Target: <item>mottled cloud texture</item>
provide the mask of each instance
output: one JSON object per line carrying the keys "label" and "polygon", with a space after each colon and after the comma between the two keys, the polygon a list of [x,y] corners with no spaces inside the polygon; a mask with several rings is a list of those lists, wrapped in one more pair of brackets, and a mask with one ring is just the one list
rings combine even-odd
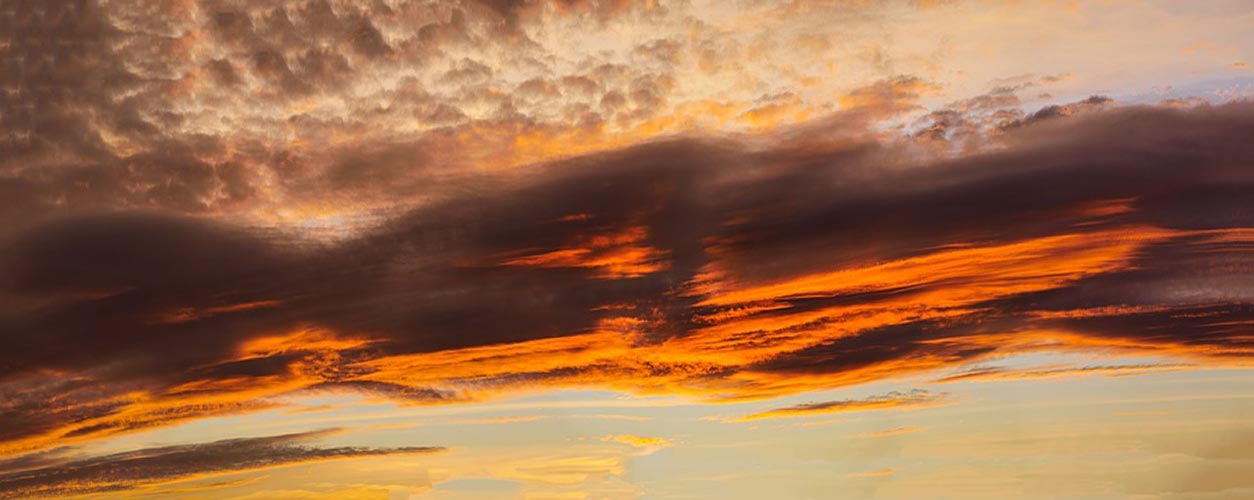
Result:
{"label": "mottled cloud texture", "polygon": [[[857,45],[815,32],[809,18],[871,23],[885,15],[945,15],[934,3],[742,2],[740,10],[663,2],[121,2],[16,0],[0,6],[0,323],[0,455],[36,460],[51,449],[197,419],[273,408],[289,395],[361,394],[412,405],[466,403],[537,388],[598,388],[717,401],[754,400],[834,388],[1047,350],[1172,356],[1182,365],[1248,365],[1254,316],[1254,104],[1244,100],[1134,104],[1097,96],[1028,106],[1076,76],[1055,71],[1008,76],[979,92],[948,98],[944,83],[899,68],[931,68],[943,55],[889,53],[876,36],[850,32]],[[113,490],[195,474],[424,449],[310,448],[293,435],[144,450],[1,473],[0,488],[15,497]],[[779,407],[744,419],[947,403],[933,392]],[[1105,364],[1091,367],[961,372],[945,381],[1136,371],[1136,366]],[[596,29],[635,34],[594,44]],[[797,57],[797,47],[832,55],[832,60]]]}

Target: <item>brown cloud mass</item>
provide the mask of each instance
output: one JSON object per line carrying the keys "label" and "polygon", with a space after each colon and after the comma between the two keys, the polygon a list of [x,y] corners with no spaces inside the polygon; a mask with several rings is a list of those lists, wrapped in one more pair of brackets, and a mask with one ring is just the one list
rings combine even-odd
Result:
{"label": "brown cloud mass", "polygon": [[10,348],[0,357],[5,438],[14,452],[59,439],[87,439],[205,415],[265,408],[268,396],[294,391],[360,391],[417,403],[453,402],[533,386],[597,386],[644,392],[683,392],[723,399],[756,398],[867,381],[898,373],[947,367],[1005,353],[1094,347],[1241,363],[1249,356],[1251,205],[1250,104],[1184,109],[1132,107],[1031,122],[1006,133],[1000,150],[923,164],[897,163],[894,143],[839,143],[820,150],[804,135],[762,150],[723,141],[667,141],[530,169],[499,179],[484,180],[447,201],[420,207],[340,242],[326,242],[168,213],[123,211],[59,218],[7,237],[0,251],[0,325]]}

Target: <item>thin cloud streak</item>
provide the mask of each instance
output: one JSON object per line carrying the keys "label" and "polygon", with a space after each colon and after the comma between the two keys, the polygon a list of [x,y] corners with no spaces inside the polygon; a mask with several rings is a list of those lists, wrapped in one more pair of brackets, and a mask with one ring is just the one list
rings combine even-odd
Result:
{"label": "thin cloud streak", "polygon": [[10,499],[78,495],[124,490],[167,482],[293,465],[318,461],[404,454],[426,454],[444,451],[439,447],[401,447],[389,448],[343,447],[322,448],[309,446],[301,443],[335,434],[338,428],[318,431],[254,438],[229,439],[205,443],[150,448],[78,460],[50,466],[0,474],[0,498]]}
{"label": "thin cloud streak", "polygon": [[974,368],[938,379],[933,382],[937,383],[976,381],[995,381],[1041,379],[1098,375],[1110,377],[1124,377],[1192,369],[1197,369],[1200,365],[1180,363],[1160,363],[1156,364],[1096,365],[1090,366],[1052,366],[1025,368],[985,367]]}
{"label": "thin cloud streak", "polygon": [[800,404],[786,407],[772,409],[743,416],[733,421],[748,421],[775,418],[803,417],[828,414],[884,410],[912,410],[950,405],[957,403],[946,393],[934,393],[918,389],[907,392],[891,392],[886,394],[859,399],[850,399]]}

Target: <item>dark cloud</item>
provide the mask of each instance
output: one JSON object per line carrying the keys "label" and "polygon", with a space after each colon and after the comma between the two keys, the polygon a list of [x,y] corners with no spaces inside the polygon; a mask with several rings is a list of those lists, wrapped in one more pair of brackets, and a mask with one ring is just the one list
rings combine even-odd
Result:
{"label": "dark cloud", "polygon": [[197,444],[177,445],[144,449],[71,461],[0,474],[0,499],[54,497],[124,490],[148,484],[199,476],[253,470],[316,461],[399,454],[422,454],[443,451],[437,447],[405,447],[383,448],[359,447],[315,447],[303,443],[333,434],[336,429],[265,437],[232,439]]}
{"label": "dark cloud", "polygon": [[[122,212],[63,218],[11,235],[0,247],[0,331],[8,348],[0,357],[4,385],[47,370],[81,374],[103,393],[77,392],[64,410],[40,404],[41,393],[14,394],[4,429],[10,439],[57,432],[88,436],[134,427],[111,419],[121,410],[114,395],[137,389],[171,398],[172,414],[139,421],[141,425],[217,410],[177,404],[190,391],[229,394],[281,379],[292,387],[358,390],[415,401],[457,400],[458,390],[374,379],[370,359],[564,337],[601,330],[606,320],[629,315],[642,323],[638,346],[672,346],[702,335],[708,318],[731,314],[774,327],[750,323],[724,340],[738,349],[772,345],[775,340],[810,334],[823,338],[739,367],[685,362],[626,366],[602,359],[589,366],[531,369],[458,381],[460,387],[489,388],[596,375],[623,379],[692,376],[712,383],[738,376],[849,375],[863,381],[886,372],[940,367],[1018,348],[1014,335],[1050,327],[1100,340],[1203,355],[1237,356],[1250,351],[1239,326],[1250,320],[1247,242],[1232,230],[1254,226],[1249,196],[1254,112],[1247,103],[1189,109],[1131,107],[1038,121],[1008,131],[995,151],[919,164],[903,163],[891,143],[862,142],[819,151],[786,143],[753,151],[730,142],[685,140],[656,143],[458,183],[434,200],[338,242],[321,242],[178,215]],[[1059,280],[1022,269],[987,293],[996,263],[955,274],[949,269],[873,289],[778,292],[763,301],[717,302],[697,285],[716,267],[726,289],[747,289],[823,273],[936,254],[948,248],[991,248],[1044,238],[1071,237],[1069,246],[1043,250],[1035,266],[1100,250],[1112,238],[1137,238],[1147,234],[1122,268],[1079,272]],[[333,187],[395,182],[393,187],[418,186],[424,177],[422,148],[385,145],[344,152],[325,181]],[[967,289],[982,291],[945,309],[896,316],[891,323],[828,334],[854,319],[904,304],[937,304],[936,294]],[[320,330],[369,341],[241,352],[250,340]],[[1159,307],[1162,311],[1099,315],[1074,313],[1118,306]],[[1048,284],[1017,291],[1009,284],[1031,278]],[[859,307],[859,313],[823,313],[840,307]],[[219,409],[237,411],[249,406],[237,400]]]}
{"label": "dark cloud", "polygon": [[582,19],[603,23],[613,20],[618,17],[628,15],[641,15],[660,16],[665,12],[665,8],[655,4],[648,6],[629,0],[474,0],[479,4],[497,14],[512,27],[516,28],[518,23],[535,16],[543,10],[565,16],[576,16]]}
{"label": "dark cloud", "polygon": [[[118,17],[142,25],[143,21],[107,11],[95,1],[50,2],[8,1],[0,10],[5,40],[0,46],[0,59],[7,69],[0,71],[0,129],[0,190],[6,191],[6,202],[0,209],[6,232],[54,214],[63,215],[95,210],[155,207],[193,213],[244,201],[252,195],[250,179],[239,174],[237,165],[220,159],[225,149],[220,138],[198,134],[174,137],[167,131],[182,124],[185,116],[159,104],[185,82],[168,74],[187,62],[179,39],[149,31],[119,28]],[[259,51],[248,63],[219,59],[208,65],[209,76],[225,86],[240,83],[242,71],[259,68],[277,82],[294,88],[301,85],[287,67],[282,54]],[[214,25],[229,31],[248,28],[248,19],[226,11],[213,18]],[[147,56],[163,58],[160,65],[145,64]],[[122,46],[135,47],[130,54],[115,49]],[[217,197],[224,187],[227,197]]]}
{"label": "dark cloud", "polygon": [[[455,96],[429,94],[413,77],[380,87],[380,68],[418,70],[442,57],[448,44],[522,46],[485,25],[484,12],[466,13],[473,2],[437,9],[419,2],[348,4],[319,1],[284,4],[230,1],[172,5],[111,5],[89,0],[50,3],[21,0],[1,6],[0,88],[0,193],[7,202],[0,206],[0,232],[10,232],[51,217],[112,210],[153,209],[192,214],[239,213],[279,199],[317,198],[327,192],[307,188],[328,165],[301,145],[322,146],[332,137],[391,129],[378,123],[421,123],[434,128],[466,125],[470,121]],[[495,68],[467,63],[458,87],[473,79],[486,93]],[[439,130],[414,142],[421,147],[448,152],[451,135]],[[348,116],[330,116],[310,110],[323,100],[342,102]],[[365,96],[353,89],[365,85]]]}
{"label": "dark cloud", "polygon": [[1113,100],[1104,96],[1094,95],[1086,99],[1076,102],[1064,105],[1052,105],[1044,107],[1029,115],[1025,119],[1020,122],[1013,122],[1003,125],[1002,128],[1009,128],[1031,123],[1037,121],[1066,116],[1070,116],[1077,113],[1082,113],[1113,104]]}
{"label": "dark cloud", "polygon": [[[934,85],[911,75],[894,76],[839,96],[841,111],[792,128],[771,126],[757,136],[658,136],[707,119],[688,107],[709,103],[743,121],[774,121],[805,99],[748,78],[728,94],[763,96],[755,102],[704,100],[678,78],[687,63],[708,75],[744,72],[761,62],[808,86],[814,71],[773,60],[766,35],[747,47],[692,15],[682,19],[683,38],[641,39],[616,52],[564,46],[551,53],[529,36],[563,45],[565,24],[604,29],[666,13],[664,5],[621,1],[300,2],[206,1],[179,4],[12,0],[0,8],[0,398],[0,499],[108,492],[178,479],[326,459],[430,451],[434,448],[317,448],[303,443],[325,433],[241,439],[86,457],[80,442],[196,419],[273,408],[287,396],[349,392],[410,404],[460,403],[519,388],[579,386],[655,393],[677,391],[723,400],[764,398],[982,362],[1003,355],[1072,348],[1169,355],[1193,365],[1249,360],[1254,317],[1251,242],[1254,225],[1254,105],[1171,102],[1169,106],[1122,106],[1102,96],[1025,112],[1018,95],[1070,77],[1026,75],[993,82],[987,92],[927,114],[891,140],[883,125],[913,110]],[[775,408],[745,419],[947,404],[944,394],[918,391]],[[990,368],[949,377],[957,380],[1136,371],[1139,365],[1110,365],[1015,372]],[[862,61],[891,75],[889,49],[870,43]],[[833,48],[825,36],[794,40],[819,49]],[[627,141],[633,147],[569,158]],[[291,218],[333,234],[284,226]],[[562,17],[550,33],[530,23]],[[503,172],[490,167],[541,162]]]}
{"label": "dark cloud", "polygon": [[368,57],[380,57],[392,53],[392,48],[388,45],[379,29],[367,18],[359,15],[349,21],[351,27],[350,38],[351,46],[358,54]]}
{"label": "dark cloud", "polygon": [[106,125],[128,123],[131,128],[142,128],[132,111],[124,106],[110,106],[116,93],[136,89],[142,79],[126,69],[122,61],[111,52],[109,46],[116,41],[119,33],[107,20],[104,13],[94,2],[84,0],[52,4],[36,1],[8,1],[0,9],[5,42],[0,48],[0,59],[5,66],[0,80],[7,91],[0,94],[0,123],[5,154],[0,156],[0,173],[55,149],[66,155],[92,159],[109,153],[99,132],[86,117],[93,111],[99,112]]}

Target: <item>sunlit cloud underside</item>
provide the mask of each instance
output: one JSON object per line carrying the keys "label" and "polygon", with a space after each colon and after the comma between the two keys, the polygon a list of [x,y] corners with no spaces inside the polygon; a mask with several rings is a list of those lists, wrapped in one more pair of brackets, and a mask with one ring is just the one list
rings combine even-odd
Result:
{"label": "sunlit cloud underside", "polygon": [[298,2],[17,1],[0,8],[0,397],[0,498],[1244,498],[1254,495],[1250,358],[1254,351],[1254,79],[1249,73],[1254,9],[1246,2],[743,1],[735,2],[610,0]]}

